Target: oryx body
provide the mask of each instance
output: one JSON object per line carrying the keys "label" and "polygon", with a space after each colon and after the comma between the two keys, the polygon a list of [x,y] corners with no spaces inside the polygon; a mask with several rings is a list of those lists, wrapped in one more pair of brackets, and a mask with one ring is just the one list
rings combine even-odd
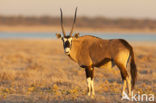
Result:
{"label": "oryx body", "polygon": [[[75,34],[75,36],[72,36],[72,33],[74,25],[76,18],[76,11],[75,13],[74,24],[73,22],[72,30],[69,36],[66,36],[63,26],[62,11],[61,9],[61,25],[63,33],[64,36],[62,38],[64,50],[66,55],[67,55],[73,60],[81,66],[79,67],[85,68],[86,75],[88,86],[88,94],[89,96],[92,92],[92,96],[94,96],[94,86],[93,82],[94,74],[94,67],[98,67],[101,68],[101,67],[109,62],[111,62],[112,65],[116,64],[118,67],[121,73],[121,75],[123,82],[123,94],[125,91],[126,85],[127,83],[128,85],[129,95],[131,95],[131,89],[133,89],[135,83],[137,72],[136,65],[135,65],[133,49],[130,45],[129,43],[122,39],[116,39],[106,40],[93,36],[89,36],[89,35],[78,37],[78,34]],[[128,74],[126,68],[129,60],[130,58],[131,74],[131,78]],[[57,37],[59,38],[62,36],[59,34],[57,34]],[[132,81],[131,79],[132,76]],[[132,82],[132,86],[131,84]]]}

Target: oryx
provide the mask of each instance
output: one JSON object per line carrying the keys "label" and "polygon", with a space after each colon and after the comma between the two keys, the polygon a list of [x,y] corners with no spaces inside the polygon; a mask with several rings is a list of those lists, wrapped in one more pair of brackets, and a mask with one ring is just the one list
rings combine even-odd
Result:
{"label": "oryx", "polygon": [[[123,82],[122,97],[125,92],[126,85],[127,83],[128,87],[129,94],[131,97],[131,89],[133,89],[135,84],[137,73],[137,69],[135,63],[133,49],[131,45],[126,41],[122,39],[117,39],[105,40],[94,36],[90,36],[88,35],[79,37],[79,34],[77,33],[74,34],[74,36],[72,36],[73,34],[73,29],[75,24],[77,11],[77,9],[76,7],[75,13],[74,20],[71,31],[68,36],[64,30],[63,21],[63,16],[62,9],[60,9],[61,15],[61,26],[63,34],[63,36],[60,35],[62,34],[57,33],[56,35],[57,37],[62,39],[64,50],[65,54],[71,58],[74,61],[80,65],[80,67],[85,68],[86,77],[87,79],[88,89],[88,93],[89,97],[92,93],[93,98],[95,94],[94,91],[94,86],[93,82],[94,76],[94,67],[102,68],[102,66],[103,66],[109,62],[109,63],[117,65],[120,71]],[[130,68],[131,76],[129,76],[126,69],[129,58],[130,60]],[[132,86],[131,84],[132,82]]]}

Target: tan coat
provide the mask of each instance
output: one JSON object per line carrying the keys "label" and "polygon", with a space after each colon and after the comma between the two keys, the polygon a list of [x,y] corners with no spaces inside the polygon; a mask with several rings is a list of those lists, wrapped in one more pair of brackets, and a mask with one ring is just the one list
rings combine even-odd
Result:
{"label": "tan coat", "polygon": [[[126,41],[119,39],[106,40],[92,36],[85,35],[87,36],[82,36],[78,38],[73,38],[72,42],[72,46],[70,55],[73,60],[77,62],[80,66],[87,66],[94,65],[96,67],[102,66],[103,65],[109,61],[113,60],[114,61],[118,61],[116,59],[120,56],[122,56],[122,59],[117,62],[119,62],[123,60],[128,60],[130,51],[129,50],[130,47],[125,47],[128,45],[124,45],[128,42],[124,43],[122,43]],[[128,62],[126,61],[125,61],[126,63]]]}

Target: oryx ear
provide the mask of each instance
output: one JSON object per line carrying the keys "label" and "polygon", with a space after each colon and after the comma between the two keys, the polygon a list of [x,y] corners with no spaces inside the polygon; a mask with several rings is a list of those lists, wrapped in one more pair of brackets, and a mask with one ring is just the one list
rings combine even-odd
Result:
{"label": "oryx ear", "polygon": [[75,33],[74,36],[76,38],[80,37],[79,36],[79,33]]}
{"label": "oryx ear", "polygon": [[56,33],[56,36],[58,39],[61,38],[61,34],[60,33]]}

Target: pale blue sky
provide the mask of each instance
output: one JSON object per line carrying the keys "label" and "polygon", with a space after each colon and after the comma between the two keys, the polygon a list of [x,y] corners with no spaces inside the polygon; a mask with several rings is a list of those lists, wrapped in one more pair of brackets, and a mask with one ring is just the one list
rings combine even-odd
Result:
{"label": "pale blue sky", "polygon": [[45,15],[56,16],[60,16],[60,13],[59,8],[62,8],[65,16],[73,16],[74,12],[76,6],[78,6],[78,16],[90,16],[88,17],[102,16],[114,18],[119,17],[139,18],[149,18],[156,19],[156,0],[0,0],[0,15],[4,14],[5,15],[26,15],[30,16],[34,15],[38,16]]}

